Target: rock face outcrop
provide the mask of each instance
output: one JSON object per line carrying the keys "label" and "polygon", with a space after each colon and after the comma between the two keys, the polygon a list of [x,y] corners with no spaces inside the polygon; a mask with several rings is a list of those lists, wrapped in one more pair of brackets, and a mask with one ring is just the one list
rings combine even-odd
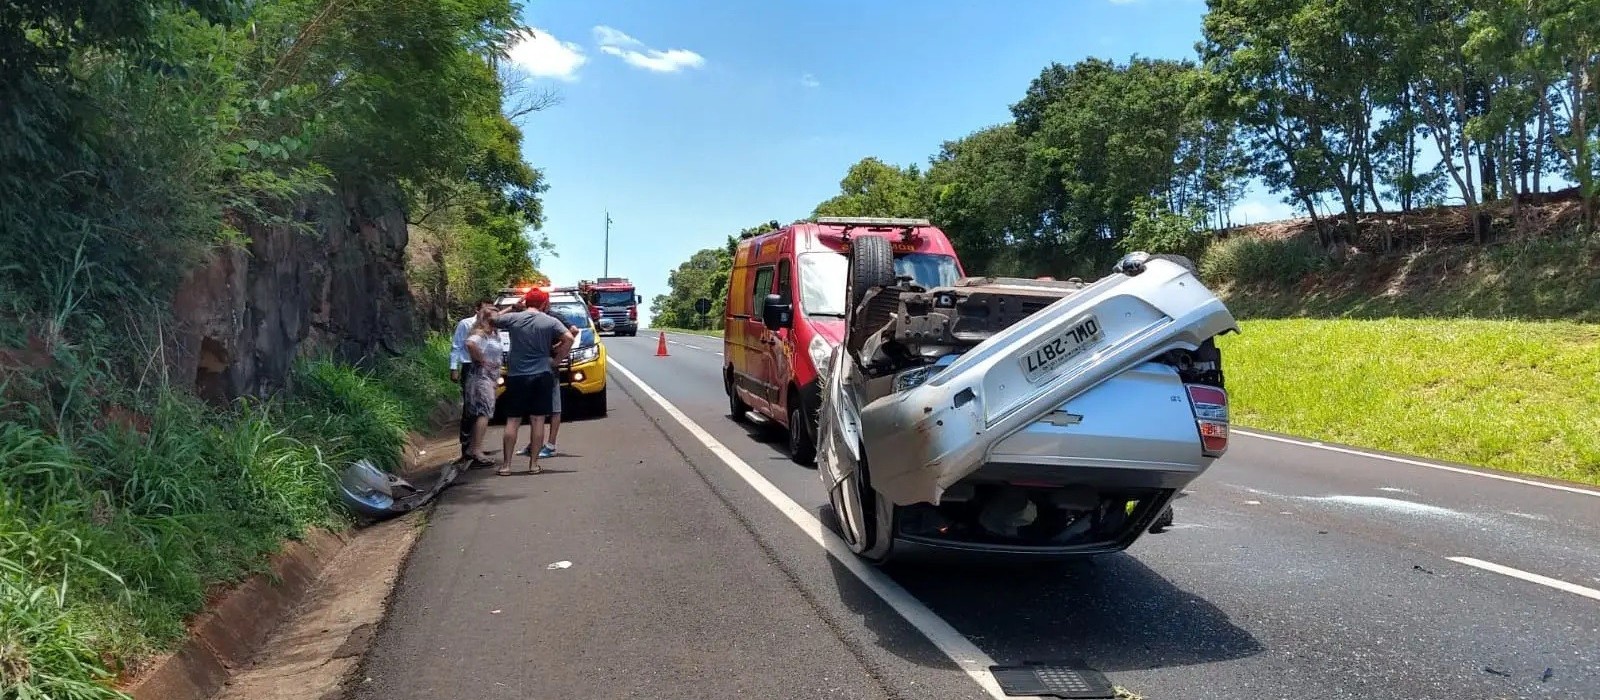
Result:
{"label": "rock face outcrop", "polygon": [[198,396],[218,403],[244,395],[267,395],[285,386],[296,358],[323,352],[346,362],[359,363],[397,351],[420,337],[406,274],[407,227],[402,201],[395,193],[345,187],[335,195],[304,202],[294,213],[297,220],[311,223],[312,233],[287,225],[245,227],[250,242],[246,250],[221,250],[192,272],[173,297],[177,336],[169,343],[168,368],[175,384],[191,380]]}

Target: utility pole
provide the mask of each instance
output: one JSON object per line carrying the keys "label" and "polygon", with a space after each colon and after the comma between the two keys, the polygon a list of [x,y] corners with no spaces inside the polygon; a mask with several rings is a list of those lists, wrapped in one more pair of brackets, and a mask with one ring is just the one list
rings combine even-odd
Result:
{"label": "utility pole", "polygon": [[605,220],[605,234],[604,243],[603,272],[602,277],[609,277],[609,231],[612,221],[606,209]]}

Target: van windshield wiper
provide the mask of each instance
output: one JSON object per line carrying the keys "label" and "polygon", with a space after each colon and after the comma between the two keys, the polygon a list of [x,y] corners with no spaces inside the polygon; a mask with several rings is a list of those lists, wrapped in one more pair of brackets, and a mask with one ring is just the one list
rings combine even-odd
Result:
{"label": "van windshield wiper", "polygon": [[820,316],[823,317],[845,318],[846,314],[843,312],[808,312],[806,315],[816,317]]}

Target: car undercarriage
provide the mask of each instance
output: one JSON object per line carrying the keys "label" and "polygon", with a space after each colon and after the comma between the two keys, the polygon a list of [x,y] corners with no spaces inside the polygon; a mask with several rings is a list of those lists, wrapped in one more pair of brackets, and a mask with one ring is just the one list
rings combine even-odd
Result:
{"label": "car undercarriage", "polygon": [[1226,448],[1227,417],[1221,358],[1213,337],[1237,329],[1233,317],[1199,281],[1187,260],[1138,255],[1126,257],[1109,277],[1093,283],[997,277],[965,278],[948,287],[925,288],[887,276],[870,243],[852,251],[851,308],[846,333],[827,374],[819,426],[819,470],[852,548],[869,559],[883,559],[897,546],[1075,555],[1118,551],[1171,517],[1170,501]]}

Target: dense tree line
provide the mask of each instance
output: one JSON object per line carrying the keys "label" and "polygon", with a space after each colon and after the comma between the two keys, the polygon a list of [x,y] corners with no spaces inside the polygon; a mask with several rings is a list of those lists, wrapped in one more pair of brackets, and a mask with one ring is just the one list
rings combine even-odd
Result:
{"label": "dense tree line", "polygon": [[139,0],[107,3],[14,0],[0,16],[0,251],[0,297],[12,316],[60,312],[68,298],[78,310],[111,315],[135,306],[166,307],[176,283],[203,255],[219,246],[246,246],[252,225],[314,226],[297,213],[300,204],[336,190],[397,200],[423,243],[435,246],[437,269],[420,266],[426,288],[443,290],[447,303],[472,296],[460,279],[498,279],[531,271],[530,254],[540,252],[527,234],[541,224],[541,174],[522,160],[515,110],[533,111],[549,102],[536,94],[506,95],[511,72],[500,60],[522,33],[518,5],[508,0]]}
{"label": "dense tree line", "polygon": [[1356,242],[1362,215],[1460,204],[1464,233],[1481,242],[1492,232],[1484,204],[1510,200],[1512,228],[1521,226],[1521,208],[1534,194],[1575,185],[1583,203],[1581,230],[1593,233],[1600,112],[1600,3],[1593,0],[1209,0],[1197,57],[1187,61],[1138,59],[1121,64],[1099,59],[1046,67],[1011,107],[1012,120],[942,143],[926,167],[898,166],[867,157],[850,167],[838,195],[816,206],[813,215],[925,216],[950,234],[968,269],[976,272],[1098,277],[1121,251],[1143,248],[1199,255],[1254,179],[1313,220],[1319,248],[1332,252]]}
{"label": "dense tree line", "polygon": [[[700,329],[720,329],[726,305],[728,283],[735,249],[739,240],[744,237],[773,230],[779,227],[778,222],[772,221],[741,230],[738,234],[728,237],[723,246],[699,250],[668,275],[668,294],[657,295],[652,301],[651,312],[652,324],[661,327]],[[709,299],[712,303],[712,309],[703,317],[694,310],[697,299]]]}

